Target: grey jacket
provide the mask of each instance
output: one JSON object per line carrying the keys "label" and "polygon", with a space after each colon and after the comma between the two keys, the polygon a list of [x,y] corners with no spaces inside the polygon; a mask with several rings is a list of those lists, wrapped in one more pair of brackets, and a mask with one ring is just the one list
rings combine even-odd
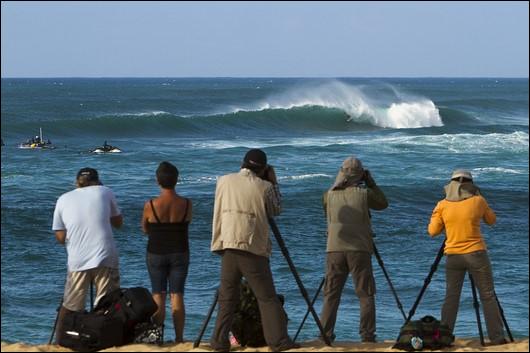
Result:
{"label": "grey jacket", "polygon": [[372,232],[369,209],[380,210],[387,208],[388,204],[387,200],[383,192],[375,184],[370,187],[354,186],[339,190],[335,190],[327,191],[323,196],[323,204],[327,219],[328,229],[327,252],[342,251],[363,251],[373,253]]}
{"label": "grey jacket", "polygon": [[267,181],[261,179],[248,169],[243,168],[237,173],[230,174],[220,177],[217,182],[214,207],[212,233],[211,252],[220,251],[226,249],[236,249],[246,251],[261,256],[269,257],[272,249],[269,233],[268,218],[278,215],[280,211],[280,197],[278,188]]}

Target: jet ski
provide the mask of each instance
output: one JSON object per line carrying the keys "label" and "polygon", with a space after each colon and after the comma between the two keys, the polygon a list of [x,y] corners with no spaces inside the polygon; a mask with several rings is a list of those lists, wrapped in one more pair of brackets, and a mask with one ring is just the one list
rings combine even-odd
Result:
{"label": "jet ski", "polygon": [[121,153],[122,151],[121,149],[115,146],[110,145],[105,141],[104,145],[99,147],[97,147],[89,151],[91,153]]}
{"label": "jet ski", "polygon": [[34,137],[22,143],[18,146],[18,148],[25,149],[55,149],[55,147],[51,142],[50,140],[44,141],[42,133],[42,128],[40,128],[40,135]]}

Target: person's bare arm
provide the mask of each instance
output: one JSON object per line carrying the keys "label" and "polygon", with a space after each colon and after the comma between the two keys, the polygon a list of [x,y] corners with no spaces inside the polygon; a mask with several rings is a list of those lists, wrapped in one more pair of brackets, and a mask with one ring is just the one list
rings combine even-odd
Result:
{"label": "person's bare arm", "polygon": [[66,230],[56,230],[55,233],[56,238],[57,242],[61,244],[65,244],[66,236]]}
{"label": "person's bare arm", "polygon": [[121,214],[110,218],[110,222],[112,226],[116,228],[120,228],[122,226],[123,222],[123,217]]}
{"label": "person's bare arm", "polygon": [[142,216],[141,225],[142,229],[145,235],[147,232],[147,223],[149,215],[150,209],[148,206],[148,202],[147,201],[144,205],[144,208]]}

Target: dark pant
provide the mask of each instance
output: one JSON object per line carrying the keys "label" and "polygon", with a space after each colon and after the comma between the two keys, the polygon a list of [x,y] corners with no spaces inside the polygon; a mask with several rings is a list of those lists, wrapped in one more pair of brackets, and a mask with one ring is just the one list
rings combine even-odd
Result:
{"label": "dark pant", "polygon": [[229,334],[232,324],[235,311],[239,303],[240,284],[242,277],[246,278],[257,299],[261,316],[265,340],[272,351],[279,351],[288,346],[292,343],[287,333],[287,319],[276,293],[269,264],[268,258],[237,250],[225,250],[222,256],[221,278],[219,292],[219,308],[215,328],[210,342],[213,349],[218,350],[228,351],[230,347]]}
{"label": "dark pant", "polygon": [[360,323],[359,332],[363,340],[374,340],[376,328],[376,316],[374,296],[376,291],[371,262],[371,256],[368,252],[354,251],[349,251],[345,252],[327,252],[327,262],[326,279],[324,289],[324,301],[321,316],[321,321],[326,335],[334,340],[334,329],[337,317],[337,313],[340,302],[342,291],[349,274],[351,273],[355,287],[355,291],[360,301]]}
{"label": "dark pant", "polygon": [[442,322],[448,325],[451,330],[454,330],[455,323],[458,310],[462,287],[466,271],[469,271],[472,276],[479,293],[490,341],[494,343],[500,343],[504,341],[504,335],[502,319],[495,295],[493,278],[490,261],[486,251],[478,251],[467,254],[457,255],[448,255],[446,263],[446,293],[445,300],[442,310]]}

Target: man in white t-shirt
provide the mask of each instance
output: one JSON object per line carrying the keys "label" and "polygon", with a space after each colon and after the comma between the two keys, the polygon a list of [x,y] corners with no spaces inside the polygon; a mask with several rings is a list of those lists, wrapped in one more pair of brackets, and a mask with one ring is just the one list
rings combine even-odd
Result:
{"label": "man in white t-shirt", "polygon": [[91,282],[96,286],[96,303],[104,295],[120,287],[118,252],[113,237],[112,226],[119,228],[123,223],[123,218],[118,207],[114,194],[111,189],[101,184],[97,170],[90,168],[83,168],[78,172],[76,182],[77,188],[60,196],[57,202],[53,219],[53,227],[57,241],[66,246],[68,258],[68,269],[63,300],[57,324],[57,343],[61,344],[62,322],[68,312],[84,310],[87,292]]}

